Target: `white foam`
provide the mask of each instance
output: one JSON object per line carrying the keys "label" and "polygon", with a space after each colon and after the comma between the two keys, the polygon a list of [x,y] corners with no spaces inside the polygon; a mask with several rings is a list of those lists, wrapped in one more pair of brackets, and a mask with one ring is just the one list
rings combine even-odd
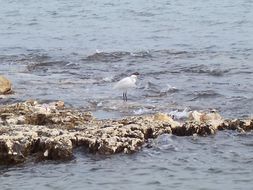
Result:
{"label": "white foam", "polygon": [[132,112],[136,115],[140,115],[146,113],[148,113],[150,110],[144,108],[140,108],[140,109],[135,110]]}
{"label": "white foam", "polygon": [[103,53],[103,51],[98,49],[96,49],[96,53],[99,54],[99,53]]}
{"label": "white foam", "polygon": [[173,92],[179,89],[177,89],[177,88],[169,84],[167,84],[166,87],[163,88],[159,91],[162,93]]}

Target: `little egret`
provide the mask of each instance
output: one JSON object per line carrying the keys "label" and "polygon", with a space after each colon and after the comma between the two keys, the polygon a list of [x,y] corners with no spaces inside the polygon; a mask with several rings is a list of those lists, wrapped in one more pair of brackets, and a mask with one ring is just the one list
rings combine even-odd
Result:
{"label": "little egret", "polygon": [[140,73],[137,72],[133,73],[130,77],[126,77],[122,79],[115,84],[114,89],[124,90],[123,91],[123,100],[126,101],[127,101],[127,90],[131,88],[135,88],[136,87],[136,83],[135,85],[137,78],[137,77],[139,74]]}

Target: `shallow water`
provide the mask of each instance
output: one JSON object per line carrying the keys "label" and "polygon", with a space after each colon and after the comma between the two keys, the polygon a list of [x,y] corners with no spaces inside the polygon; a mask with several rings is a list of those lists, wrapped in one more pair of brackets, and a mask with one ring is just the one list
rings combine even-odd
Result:
{"label": "shallow water", "polygon": [[204,189],[208,190],[217,189],[252,189],[252,178],[253,166],[252,168],[253,152],[251,149],[253,144],[252,134],[242,135],[229,132],[224,132],[212,137],[179,137],[168,135],[161,136],[154,141],[150,142],[149,148],[145,148],[139,153],[131,155],[116,155],[104,157],[93,155],[89,155],[79,152],[76,159],[70,162],[62,163],[47,162],[43,163],[22,165],[17,167],[5,168],[1,168],[0,179],[2,189],[33,189],[99,189],[103,188],[108,189],[127,189],[131,188],[138,189]]}
{"label": "shallow water", "polygon": [[[61,99],[69,106],[91,111],[99,118],[109,118],[148,113],[160,111],[169,113],[175,110],[200,110],[217,109],[225,118],[244,117],[251,117],[253,112],[253,63],[253,1],[249,0],[227,1],[184,1],[115,1],[110,0],[96,1],[67,0],[24,1],[12,0],[8,1],[0,0],[0,74],[6,75],[13,83],[15,94],[5,97],[0,97],[0,105],[30,99],[37,99],[44,102]],[[169,140],[157,144],[156,148],[144,148],[140,153],[130,156],[118,155],[107,158],[78,153],[76,159],[69,163],[57,164],[51,163],[28,165],[1,170],[1,185],[7,190],[7,186],[33,189],[36,185],[38,189],[48,188],[57,189],[88,186],[94,189],[105,187],[109,189],[132,187],[138,189],[174,187],[176,189],[184,189],[188,187],[195,189],[218,189],[225,186],[231,189],[250,189],[251,160],[252,156],[250,134],[245,136],[224,132],[214,137],[200,138],[196,141],[188,138],[169,137]],[[137,71],[141,74],[137,84],[138,88],[128,92],[129,100],[126,104],[121,99],[122,92],[111,90],[117,80]],[[181,147],[178,151],[172,149],[175,144]],[[228,153],[229,149],[236,153]],[[97,168],[90,172],[91,167]],[[212,146],[219,146],[217,150]],[[31,179],[32,174],[37,176]]]}

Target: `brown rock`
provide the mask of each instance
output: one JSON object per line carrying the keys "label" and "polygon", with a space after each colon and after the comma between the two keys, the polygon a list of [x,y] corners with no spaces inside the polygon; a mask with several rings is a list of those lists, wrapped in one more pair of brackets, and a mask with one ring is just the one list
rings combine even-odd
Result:
{"label": "brown rock", "polygon": [[215,129],[219,127],[224,121],[224,120],[219,113],[216,112],[204,113],[196,111],[191,111],[189,115],[189,119],[190,121],[194,121],[200,123],[204,123],[212,125]]}
{"label": "brown rock", "polygon": [[158,121],[165,122],[169,123],[172,128],[179,126],[180,126],[180,123],[172,119],[171,117],[164,113],[156,113],[154,116],[154,121]]}
{"label": "brown rock", "polygon": [[238,119],[234,120],[224,120],[218,113],[214,112],[207,113],[193,112],[190,117],[191,120],[184,123],[178,123],[166,114],[162,113],[158,113],[154,115],[138,116],[134,116],[116,120],[109,119],[105,120],[98,120],[93,117],[91,113],[66,108],[63,102],[54,102],[47,104],[40,104],[36,101],[28,101],[0,107],[0,164],[14,164],[24,162],[29,158],[34,158],[38,161],[47,159],[52,160],[64,160],[73,158],[73,149],[76,147],[84,147],[88,152],[102,154],[133,153],[141,149],[144,144],[151,138],[155,138],[163,134],[173,134],[179,136],[189,136],[194,135],[205,136],[215,134],[217,130],[227,129],[236,130],[242,133],[249,131],[253,129],[253,119],[243,120]]}
{"label": "brown rock", "polygon": [[7,94],[11,93],[11,82],[5,77],[0,75],[0,94]]}

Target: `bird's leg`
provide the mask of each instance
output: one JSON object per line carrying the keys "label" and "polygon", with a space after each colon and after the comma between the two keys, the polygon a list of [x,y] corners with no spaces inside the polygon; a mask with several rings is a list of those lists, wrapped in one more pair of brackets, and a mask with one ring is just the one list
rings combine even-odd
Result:
{"label": "bird's leg", "polygon": [[125,92],[123,92],[123,101],[127,101],[127,93]]}
{"label": "bird's leg", "polygon": [[123,102],[125,99],[125,95],[123,91]]}
{"label": "bird's leg", "polygon": [[126,94],[126,92],[123,92],[123,101],[127,101]]}

